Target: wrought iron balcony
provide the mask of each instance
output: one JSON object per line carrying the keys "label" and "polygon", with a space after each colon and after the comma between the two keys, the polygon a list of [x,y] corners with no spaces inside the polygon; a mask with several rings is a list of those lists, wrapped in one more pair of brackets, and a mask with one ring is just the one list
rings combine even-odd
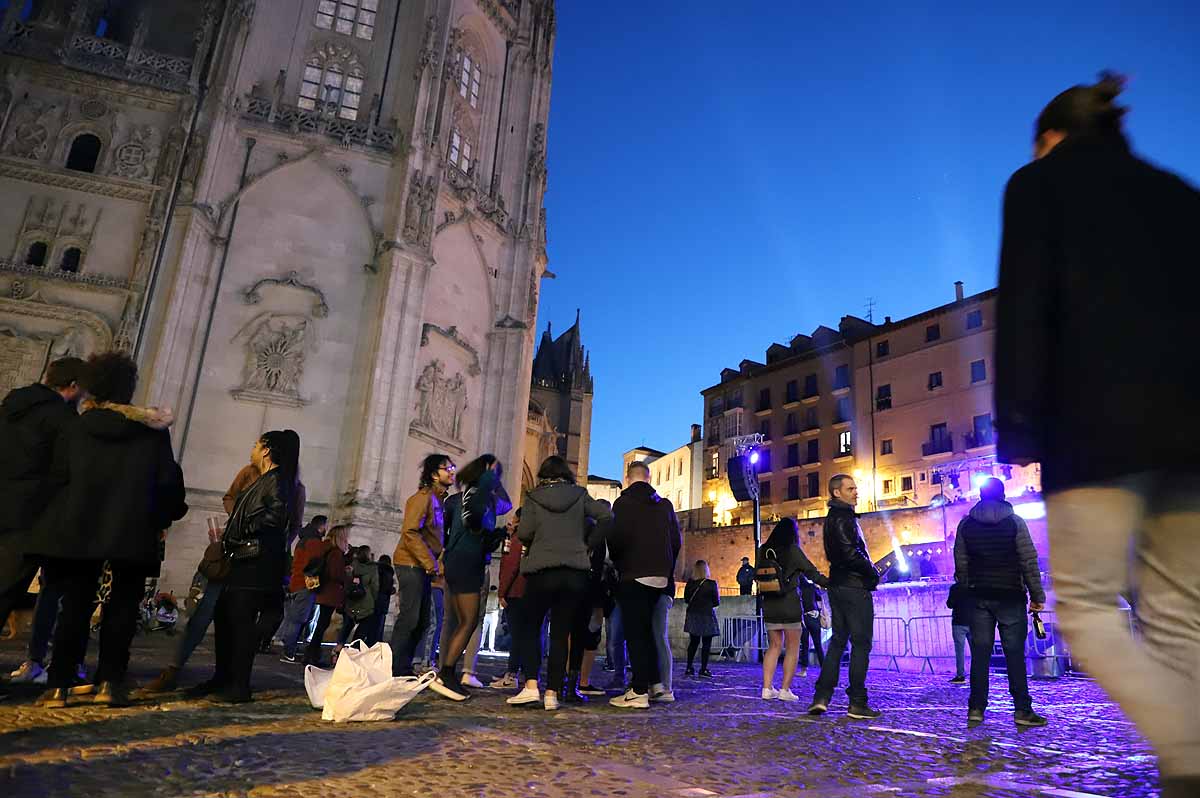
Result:
{"label": "wrought iron balcony", "polygon": [[952,434],[946,436],[926,442],[922,444],[922,456],[927,457],[940,454],[953,452]]}

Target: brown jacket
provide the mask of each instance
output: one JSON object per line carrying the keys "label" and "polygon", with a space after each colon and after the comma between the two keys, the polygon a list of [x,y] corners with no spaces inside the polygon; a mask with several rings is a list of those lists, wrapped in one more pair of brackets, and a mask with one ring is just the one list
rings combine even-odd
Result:
{"label": "brown jacket", "polygon": [[436,572],[438,559],[443,549],[443,534],[442,495],[433,488],[422,488],[407,500],[404,510],[400,540],[393,554],[393,566],[411,566],[423,568],[427,572]]}

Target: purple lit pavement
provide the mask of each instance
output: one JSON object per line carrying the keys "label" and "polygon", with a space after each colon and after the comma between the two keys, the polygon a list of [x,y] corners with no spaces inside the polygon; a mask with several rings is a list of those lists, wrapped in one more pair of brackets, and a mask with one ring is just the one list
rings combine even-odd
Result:
{"label": "purple lit pavement", "polygon": [[[34,708],[30,692],[17,692],[0,706],[0,796],[19,796],[606,796],[696,798],[766,798],[846,796],[1137,797],[1155,795],[1155,762],[1146,745],[1095,685],[1075,678],[1031,683],[1036,708],[1052,720],[1044,729],[1018,729],[1013,723],[1003,675],[993,674],[991,710],[983,726],[966,728],[966,688],[948,684],[943,676],[872,672],[868,685],[884,716],[875,723],[846,719],[844,693],[839,692],[828,716],[813,719],[804,714],[816,672],[796,684],[801,704],[761,701],[756,667],[715,662],[716,679],[704,682],[676,675],[677,702],[643,711],[611,709],[604,701],[557,712],[507,706],[498,692],[482,689],[466,704],[453,704],[426,691],[392,723],[324,724],[303,698],[302,669],[262,656],[256,674],[257,702],[229,709],[170,696],[118,711],[88,706],[46,711]],[[167,658],[173,638],[138,638],[133,667],[135,678],[147,681]],[[209,639],[186,672],[185,685],[201,679],[212,661]],[[0,659],[8,671],[18,663],[20,646],[2,643]]]}

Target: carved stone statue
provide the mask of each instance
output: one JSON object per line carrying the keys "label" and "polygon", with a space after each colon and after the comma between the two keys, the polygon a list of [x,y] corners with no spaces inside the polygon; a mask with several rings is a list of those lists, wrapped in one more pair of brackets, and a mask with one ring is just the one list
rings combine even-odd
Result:
{"label": "carved stone statue", "polygon": [[422,186],[420,173],[413,173],[406,201],[404,227],[402,233],[403,237],[407,242],[415,244],[420,243],[421,233],[421,204]]}
{"label": "carved stone statue", "polygon": [[194,133],[191,143],[187,149],[181,175],[180,198],[188,201],[193,197],[205,150],[205,137],[199,133]]}
{"label": "carved stone statue", "polygon": [[417,381],[415,388],[417,395],[413,427],[449,441],[459,442],[462,438],[463,423],[468,405],[465,379],[460,371],[452,378],[444,378],[445,367],[440,360],[434,359],[426,365]]}
{"label": "carved stone statue", "polygon": [[426,179],[424,187],[421,193],[421,214],[420,221],[421,243],[427,246],[431,243],[434,212],[436,202],[437,190],[436,181],[434,175],[429,175]]}
{"label": "carved stone statue", "polygon": [[281,104],[285,95],[286,85],[286,76],[287,74],[285,69],[280,69],[275,80],[272,92],[271,100],[273,109],[277,109]]}

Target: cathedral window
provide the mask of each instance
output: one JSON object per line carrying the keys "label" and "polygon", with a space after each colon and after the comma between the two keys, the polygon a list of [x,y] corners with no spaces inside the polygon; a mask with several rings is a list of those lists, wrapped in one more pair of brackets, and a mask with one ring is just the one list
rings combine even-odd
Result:
{"label": "cathedral window", "polygon": [[353,121],[357,118],[361,101],[364,78],[361,68],[353,61],[349,62],[336,57],[336,53],[328,51],[312,56],[305,65],[298,103],[300,108],[308,110],[321,110],[328,108],[335,111],[340,118]]}
{"label": "cathedral window", "polygon": [[25,258],[25,265],[40,268],[45,265],[48,253],[48,247],[46,243],[38,241],[30,245]]}
{"label": "cathedral window", "polygon": [[482,73],[478,61],[473,58],[469,52],[464,51],[461,61],[461,67],[459,87],[459,93],[462,98],[467,100],[472,108],[478,108]]}
{"label": "cathedral window", "polygon": [[81,249],[72,246],[64,251],[61,259],[59,268],[61,272],[76,273],[79,271],[82,254]]}
{"label": "cathedral window", "polygon": [[67,169],[83,172],[94,173],[97,166],[102,145],[101,140],[93,134],[87,133],[77,136],[72,142],[65,165]]}
{"label": "cathedral window", "polygon": [[457,129],[453,129],[450,134],[449,162],[456,168],[464,172],[469,172],[472,161],[472,142],[463,136]]}
{"label": "cathedral window", "polygon": [[316,19],[316,27],[367,40],[373,39],[379,0],[319,0]]}

